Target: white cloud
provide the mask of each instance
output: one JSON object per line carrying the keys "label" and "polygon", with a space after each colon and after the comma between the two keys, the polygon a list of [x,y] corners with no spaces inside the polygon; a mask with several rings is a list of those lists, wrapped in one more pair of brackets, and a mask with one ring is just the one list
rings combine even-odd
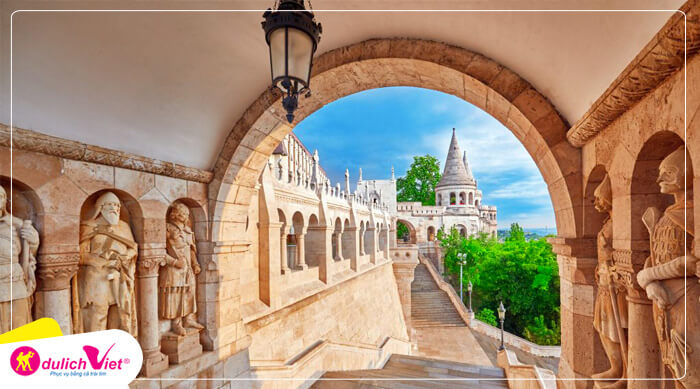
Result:
{"label": "white cloud", "polygon": [[500,187],[494,191],[491,191],[488,195],[489,198],[509,199],[521,199],[525,198],[532,199],[545,199],[548,204],[549,202],[549,193],[545,184],[541,177],[535,176],[530,176],[517,181],[513,181],[505,185]]}
{"label": "white cloud", "polygon": [[[462,150],[466,150],[471,169],[478,180],[480,175],[488,175],[516,171],[540,174],[538,169],[528,152],[515,136],[499,122],[485,113],[477,111],[479,113],[468,112],[455,123],[459,143]],[[451,137],[449,129],[440,128],[427,130],[421,142],[425,147],[427,152],[437,156],[443,165]]]}

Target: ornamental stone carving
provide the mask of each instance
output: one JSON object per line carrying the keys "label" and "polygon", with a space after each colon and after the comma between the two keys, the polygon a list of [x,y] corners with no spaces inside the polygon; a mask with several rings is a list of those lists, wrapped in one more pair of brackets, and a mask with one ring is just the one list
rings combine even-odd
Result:
{"label": "ornamental stone carving", "polygon": [[685,14],[677,13],[671,17],[670,21],[628,66],[599,99],[595,102],[584,116],[568,131],[567,136],[570,143],[577,147],[581,147],[655,88],[684,65],[684,54],[689,58],[700,50],[700,7],[697,2],[687,2],[681,9]]}
{"label": "ornamental stone carving", "polygon": [[78,273],[73,280],[73,307],[75,332],[88,332],[115,328],[124,330],[135,336],[137,335],[137,320],[134,285],[134,281],[137,253],[137,244],[134,239],[130,226],[120,218],[121,202],[114,193],[106,192],[98,197],[89,217],[81,223],[80,234],[80,260]]}
{"label": "ornamental stone carving", "polygon": [[78,269],[78,265],[80,257],[79,253],[65,253],[63,254],[39,254],[39,260],[37,272],[38,284],[38,290],[43,291],[49,291],[70,289],[70,281],[75,275]]}
{"label": "ornamental stone carving", "polygon": [[33,294],[36,288],[35,270],[36,266],[36,255],[39,244],[39,236],[37,231],[32,225],[31,220],[23,220],[14,216],[7,211],[8,197],[4,188],[0,186],[0,334],[9,331],[32,321],[31,308],[33,301]]}
{"label": "ornamental stone carving", "polygon": [[693,254],[694,231],[692,193],[692,164],[683,164],[686,153],[684,147],[680,147],[663,160],[660,165],[658,182],[662,193],[672,195],[675,201],[662,213],[654,207],[647,209],[643,216],[643,221],[649,231],[651,254],[647,259],[643,270],[638,273],[637,280],[640,286],[646,290],[647,295],[653,302],[653,317],[660,348],[665,377],[676,378],[686,388],[700,388],[700,286],[697,274],[697,259]]}
{"label": "ornamental stone carving", "polygon": [[612,224],[612,194],[610,180],[607,174],[595,191],[595,209],[608,215],[597,237],[597,253],[598,261],[595,274],[597,286],[597,294],[595,299],[593,325],[598,333],[611,367],[606,371],[593,375],[597,388],[625,388],[627,382],[620,380],[625,377],[626,351],[626,338],[625,329],[627,325],[627,305],[623,290],[617,282],[614,267],[612,241],[613,237]]}

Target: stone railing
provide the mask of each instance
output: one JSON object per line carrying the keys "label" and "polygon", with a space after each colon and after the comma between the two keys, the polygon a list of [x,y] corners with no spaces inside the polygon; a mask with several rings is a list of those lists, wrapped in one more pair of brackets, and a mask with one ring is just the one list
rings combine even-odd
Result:
{"label": "stone railing", "polygon": [[[444,281],[434,267],[431,261],[419,254],[419,259],[421,263],[425,264],[429,272],[441,290],[445,291],[448,295],[452,303],[462,318],[468,325],[471,329],[495,339],[500,339],[500,329],[475,319],[472,312],[471,315],[459,296],[450,283]],[[561,354],[561,346],[544,346],[533,343],[509,332],[504,332],[504,345],[518,349],[538,357],[548,357],[559,358]]]}
{"label": "stone railing", "polygon": [[556,377],[551,371],[540,368],[534,365],[524,365],[519,362],[515,353],[509,350],[503,350],[498,352],[498,366],[504,369],[508,382],[509,389],[557,389],[557,384]]}
{"label": "stone railing", "polygon": [[358,343],[354,344],[348,344],[321,340],[286,361],[275,364],[260,365],[255,360],[251,360],[251,377],[257,380],[252,382],[254,388],[308,388],[327,371],[354,370],[381,368],[393,354],[410,354],[410,342],[388,336],[379,346]]}

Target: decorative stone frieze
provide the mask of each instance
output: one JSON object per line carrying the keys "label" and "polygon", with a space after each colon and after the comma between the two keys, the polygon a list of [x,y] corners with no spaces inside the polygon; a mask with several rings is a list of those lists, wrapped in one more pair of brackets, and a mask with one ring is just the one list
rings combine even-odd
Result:
{"label": "decorative stone frieze", "polygon": [[696,1],[688,1],[681,9],[685,14],[675,13],[666,24],[618,77],[577,123],[568,131],[567,136],[570,143],[577,147],[581,147],[665,80],[672,74],[681,69],[684,64],[685,57],[689,58],[697,53],[700,48],[700,3]]}
{"label": "decorative stone frieze", "polygon": [[208,171],[128,153],[86,144],[43,134],[34,131],[12,127],[12,145],[10,141],[10,129],[7,125],[0,123],[0,146],[9,147],[21,150],[36,152],[68,159],[95,163],[151,173],[209,184],[213,178],[213,173]]}

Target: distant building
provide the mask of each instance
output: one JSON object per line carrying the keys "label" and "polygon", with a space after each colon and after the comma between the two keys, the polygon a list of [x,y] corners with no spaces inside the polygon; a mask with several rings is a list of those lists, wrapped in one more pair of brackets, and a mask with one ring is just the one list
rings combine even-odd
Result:
{"label": "distant building", "polygon": [[489,206],[482,203],[483,194],[477,187],[477,183],[469,167],[466,152],[463,154],[459,146],[454,128],[448,152],[442,177],[436,187],[436,206],[424,206],[419,202],[398,202],[397,207],[397,220],[410,228],[411,234],[410,240],[419,243],[435,240],[437,231],[443,227],[448,232],[453,226],[464,236],[470,236],[483,232],[495,238],[497,233],[497,210],[495,206]]}

